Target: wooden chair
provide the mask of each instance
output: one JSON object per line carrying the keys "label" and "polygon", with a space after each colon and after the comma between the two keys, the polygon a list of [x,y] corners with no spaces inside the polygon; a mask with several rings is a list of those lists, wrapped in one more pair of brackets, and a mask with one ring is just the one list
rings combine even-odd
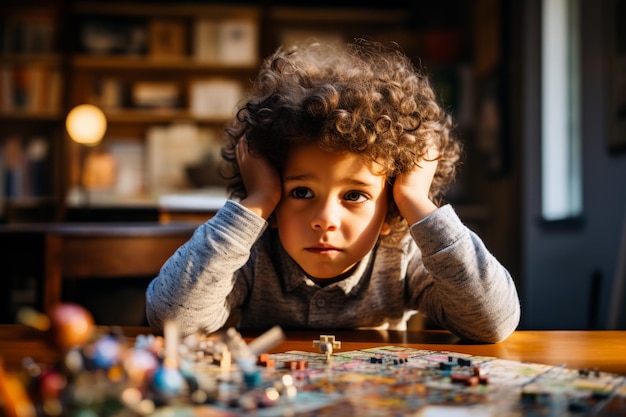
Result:
{"label": "wooden chair", "polygon": [[172,223],[162,224],[69,224],[52,227],[45,231],[45,255],[43,287],[43,310],[49,314],[54,306],[63,301],[63,283],[67,280],[87,279],[96,277],[101,278],[118,278],[156,276],[165,261],[184,243],[190,238],[194,230],[198,227],[198,223]]}

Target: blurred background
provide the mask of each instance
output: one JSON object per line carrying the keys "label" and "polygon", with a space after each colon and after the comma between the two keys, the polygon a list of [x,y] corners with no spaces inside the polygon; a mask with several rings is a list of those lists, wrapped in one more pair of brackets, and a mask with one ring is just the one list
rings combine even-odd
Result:
{"label": "blurred background", "polygon": [[[55,298],[86,303],[106,325],[143,323],[143,290],[170,252],[225,202],[225,183],[217,171],[224,124],[232,118],[263,58],[279,47],[309,38],[342,42],[361,37],[396,43],[430,76],[443,104],[454,114],[457,135],[465,146],[460,175],[445,197],[513,275],[522,301],[522,329],[626,329],[626,185],[626,30],[617,23],[626,20],[626,0],[489,0],[391,1],[365,7],[361,2],[323,0],[307,6],[298,1],[177,1],[3,0],[0,9],[0,200],[1,321],[12,322],[19,307],[26,304],[45,310]],[[152,260],[154,265],[132,268],[140,257]],[[91,245],[85,237],[101,240]],[[86,267],[75,267],[80,258]]]}

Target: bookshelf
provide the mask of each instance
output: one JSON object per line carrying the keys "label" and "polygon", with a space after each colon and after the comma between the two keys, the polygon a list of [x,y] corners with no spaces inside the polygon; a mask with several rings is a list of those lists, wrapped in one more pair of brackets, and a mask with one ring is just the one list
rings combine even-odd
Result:
{"label": "bookshelf", "polygon": [[36,1],[21,2],[8,0],[0,4],[0,125],[0,179],[0,220],[10,216],[18,220],[28,220],[32,218],[46,221],[55,219],[62,185],[59,174],[59,163],[61,148],[61,129],[63,108],[64,70],[65,59],[58,43],[60,32],[58,25],[60,21],[58,5],[54,2]]}
{"label": "bookshelf", "polygon": [[[221,131],[225,123],[233,117],[236,106],[243,96],[259,63],[260,9],[254,6],[219,4],[136,3],[74,1],[68,11],[75,30],[68,69],[73,81],[68,91],[70,105],[85,103],[95,104],[105,112],[109,127],[102,144],[96,149],[89,150],[93,161],[104,161],[106,156],[115,159],[115,172],[100,172],[95,175],[110,179],[92,185],[90,191],[92,203],[100,206],[157,205],[160,195],[219,184],[217,165],[205,183],[200,183],[188,173],[196,166],[215,159],[219,151]],[[69,162],[68,205],[73,206],[72,190],[80,181],[79,163],[81,149],[69,142],[67,152]],[[88,156],[85,171],[91,172],[113,164],[90,164]]]}

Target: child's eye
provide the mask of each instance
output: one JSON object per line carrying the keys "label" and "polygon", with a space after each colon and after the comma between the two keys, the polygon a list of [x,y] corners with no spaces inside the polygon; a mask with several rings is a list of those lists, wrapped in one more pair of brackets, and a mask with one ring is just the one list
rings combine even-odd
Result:
{"label": "child's eye", "polygon": [[312,193],[310,189],[302,187],[297,187],[290,192],[290,195],[295,198],[300,199],[312,198]]}
{"label": "child's eye", "polygon": [[365,194],[359,191],[351,191],[347,193],[346,193],[344,197],[347,200],[353,202],[363,202],[367,200],[368,198]]}

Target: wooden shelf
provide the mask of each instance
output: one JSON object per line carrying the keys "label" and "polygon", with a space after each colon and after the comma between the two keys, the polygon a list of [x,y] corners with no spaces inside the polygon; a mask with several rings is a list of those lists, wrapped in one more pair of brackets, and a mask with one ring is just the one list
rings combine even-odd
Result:
{"label": "wooden shelf", "polygon": [[0,119],[11,120],[21,120],[44,121],[59,121],[63,117],[60,111],[41,111],[19,110],[12,110],[8,111],[0,111]]}
{"label": "wooden shelf", "polygon": [[390,24],[407,21],[408,17],[407,10],[355,8],[331,8],[295,7],[277,7],[270,12],[269,17],[274,21],[286,22],[291,23],[295,22],[324,23],[344,24],[348,23],[355,24]]}
{"label": "wooden shelf", "polygon": [[203,124],[211,124],[213,125],[224,124],[232,118],[210,117],[196,117],[187,110],[179,109],[111,109],[105,111],[108,122],[113,123],[139,123],[143,124],[160,123],[169,123],[179,121],[188,121]]}
{"label": "wooden shelf", "polygon": [[62,61],[61,55],[57,54],[37,54],[5,53],[0,55],[0,61],[4,64],[26,64],[31,65],[38,64],[48,66],[56,66],[61,65]]}
{"label": "wooden shelf", "polygon": [[111,15],[144,17],[149,16],[153,17],[157,16],[174,17],[203,17],[207,16],[212,17],[216,16],[223,17],[246,17],[255,18],[260,15],[260,9],[254,6],[234,5],[223,4],[217,5],[211,5],[192,3],[167,4],[127,3],[104,1],[77,1],[72,11],[77,14]]}
{"label": "wooden shelf", "polygon": [[151,69],[158,70],[196,71],[201,70],[212,71],[220,71],[232,73],[247,72],[255,70],[258,64],[244,65],[232,64],[216,62],[204,62],[186,56],[161,58],[147,55],[139,55],[133,56],[129,55],[123,56],[104,55],[100,56],[94,55],[74,55],[71,60],[71,65],[77,69],[111,69],[130,70],[134,69],[141,70],[147,70]]}

